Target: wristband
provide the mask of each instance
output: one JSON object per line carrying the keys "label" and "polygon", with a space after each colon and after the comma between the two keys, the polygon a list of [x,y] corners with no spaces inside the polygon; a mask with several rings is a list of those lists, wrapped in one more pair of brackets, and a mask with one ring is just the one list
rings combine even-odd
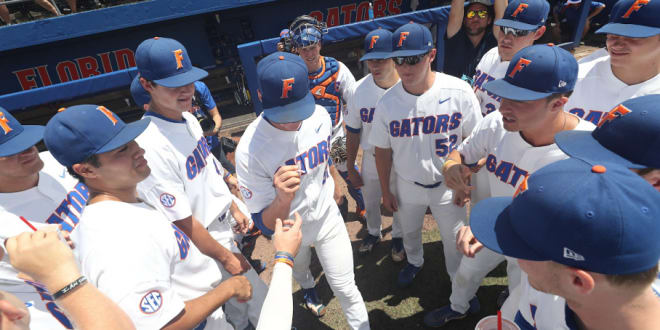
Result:
{"label": "wristband", "polygon": [[281,258],[276,258],[275,261],[275,263],[279,263],[278,262],[287,264],[288,265],[292,268],[294,267],[294,263],[291,261],[287,259]]}
{"label": "wristband", "polygon": [[226,172],[226,173],[223,178],[224,180],[225,178],[225,180],[231,176],[231,173],[230,172],[225,170]]}
{"label": "wristband", "polygon": [[444,162],[442,169],[443,175],[447,168],[451,163],[458,164],[460,164],[459,163],[451,159],[449,159]]}
{"label": "wristband", "polygon": [[64,287],[52,295],[52,298],[55,300],[60,298],[72,291],[76,288],[87,282],[87,280],[85,276],[80,276],[79,278]]}
{"label": "wristband", "polygon": [[290,253],[283,251],[277,251],[274,258],[276,263],[279,262],[285,263],[293,268],[294,263],[294,259],[292,255]]}

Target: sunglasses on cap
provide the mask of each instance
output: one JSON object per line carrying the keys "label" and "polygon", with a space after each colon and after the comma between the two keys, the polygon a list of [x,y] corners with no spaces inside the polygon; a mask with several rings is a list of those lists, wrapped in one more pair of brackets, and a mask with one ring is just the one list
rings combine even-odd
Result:
{"label": "sunglasses on cap", "polygon": [[410,65],[414,65],[418,64],[428,53],[429,52],[422,54],[418,55],[408,56],[394,57],[392,58],[396,65],[403,65],[404,63]]}
{"label": "sunglasses on cap", "polygon": [[510,34],[515,37],[520,37],[528,35],[528,34],[533,31],[526,30],[522,30],[508,27],[499,26],[501,31],[504,35],[509,34]]}
{"label": "sunglasses on cap", "polygon": [[486,10],[482,10],[474,11],[476,10],[471,10],[467,12],[467,18],[471,19],[478,15],[479,18],[483,18],[482,19],[487,17],[488,11]]}

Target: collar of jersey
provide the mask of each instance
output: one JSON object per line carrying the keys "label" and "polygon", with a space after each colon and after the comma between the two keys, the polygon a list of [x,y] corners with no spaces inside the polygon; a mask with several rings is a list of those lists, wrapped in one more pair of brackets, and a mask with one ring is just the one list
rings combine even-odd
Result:
{"label": "collar of jersey", "polygon": [[150,111],[146,111],[144,115],[145,116],[150,116],[158,118],[169,122],[176,123],[186,123],[186,121],[185,119],[179,120],[174,120],[166,117],[158,113]]}
{"label": "collar of jersey", "polygon": [[576,330],[580,329],[577,322],[577,316],[574,311],[573,311],[569,308],[568,304],[565,303],[565,323],[569,330]]}

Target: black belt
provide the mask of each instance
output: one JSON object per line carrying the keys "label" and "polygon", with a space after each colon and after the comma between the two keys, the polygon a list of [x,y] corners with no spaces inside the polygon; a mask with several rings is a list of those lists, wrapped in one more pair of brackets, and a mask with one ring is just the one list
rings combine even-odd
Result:
{"label": "black belt", "polygon": [[427,185],[416,182],[413,183],[424,188],[430,189],[435,188],[441,185],[442,181],[440,181],[433,184]]}

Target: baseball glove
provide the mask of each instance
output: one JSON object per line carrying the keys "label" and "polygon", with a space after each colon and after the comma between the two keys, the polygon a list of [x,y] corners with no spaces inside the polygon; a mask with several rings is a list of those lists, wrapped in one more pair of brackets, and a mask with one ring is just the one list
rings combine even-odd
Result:
{"label": "baseball glove", "polygon": [[344,163],[347,159],[346,141],[346,137],[341,137],[334,140],[331,145],[330,152],[330,156],[334,164],[339,164]]}

